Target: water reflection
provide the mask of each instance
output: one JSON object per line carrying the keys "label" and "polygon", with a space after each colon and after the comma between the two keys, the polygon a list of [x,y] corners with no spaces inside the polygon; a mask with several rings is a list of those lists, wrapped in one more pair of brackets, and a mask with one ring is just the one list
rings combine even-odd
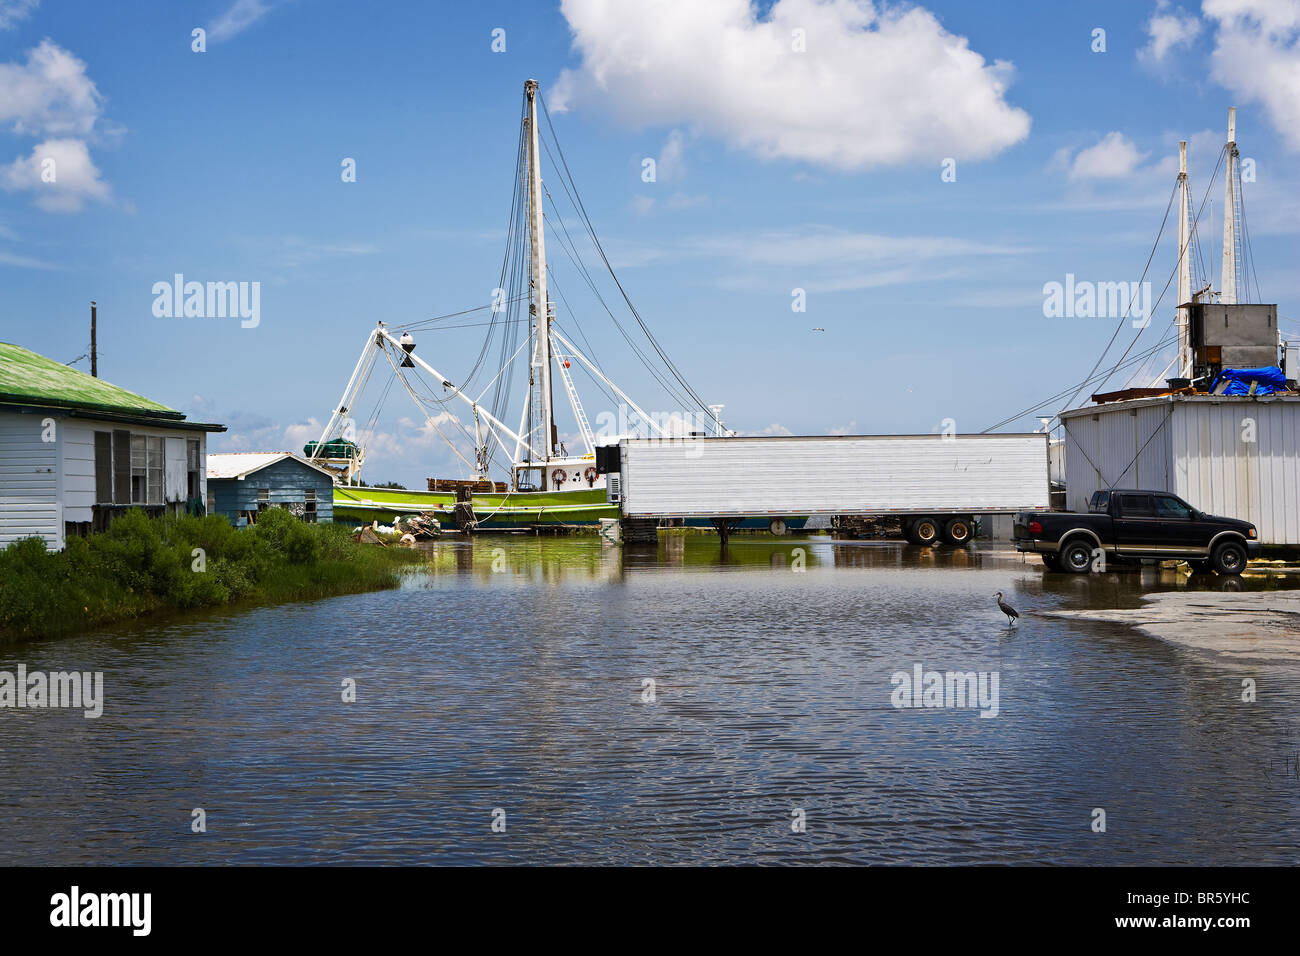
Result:
{"label": "water reflection", "polygon": [[[247,611],[213,613],[3,651],[0,668],[104,670],[107,702],[99,721],[62,711],[0,711],[0,862],[86,863],[755,862],[960,863],[1295,863],[1300,801],[1284,766],[1300,731],[1300,677],[1294,668],[1218,659],[1147,638],[1128,628],[1043,617],[1040,612],[1075,607],[1134,607],[1150,590],[1221,588],[1225,580],[1158,569],[1084,576],[1051,573],[1003,546],[922,549],[891,542],[735,535],[724,552],[712,536],[662,535],[658,545],[615,547],[593,538],[502,536],[434,541],[401,590]],[[890,676],[919,664],[927,668],[999,672],[1001,700],[996,720],[961,710],[895,710]],[[1097,805],[1123,824],[1122,837],[1099,839],[1087,826]],[[1257,681],[1264,706],[1242,707],[1237,696],[1243,676]],[[1001,590],[1023,615],[1011,629],[993,602]],[[209,833],[189,833],[191,808],[208,809]],[[808,833],[790,833],[793,807],[807,811]],[[508,833],[491,832],[492,809],[507,809]],[[357,702],[340,701],[343,678],[357,680]],[[1251,590],[1271,583],[1251,576],[1234,583]]]}

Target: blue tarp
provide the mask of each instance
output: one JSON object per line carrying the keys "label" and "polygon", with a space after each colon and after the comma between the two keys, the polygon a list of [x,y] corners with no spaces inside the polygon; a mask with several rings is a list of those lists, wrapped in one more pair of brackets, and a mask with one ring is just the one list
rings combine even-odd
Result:
{"label": "blue tarp", "polygon": [[1253,381],[1257,383],[1254,395],[1266,395],[1287,390],[1285,377],[1281,369],[1275,366],[1240,369],[1223,369],[1215,379],[1209,390],[1211,394],[1215,394],[1220,384],[1227,379],[1229,383],[1222,394],[1229,395],[1248,395]]}

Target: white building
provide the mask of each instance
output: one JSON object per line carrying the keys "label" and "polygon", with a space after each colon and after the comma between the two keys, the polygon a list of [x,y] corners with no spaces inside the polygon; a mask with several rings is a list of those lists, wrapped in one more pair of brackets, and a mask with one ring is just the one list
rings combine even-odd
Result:
{"label": "white building", "polygon": [[201,512],[206,498],[206,433],[224,430],[224,426],[187,421],[182,413],[15,345],[0,342],[0,548],[22,537],[41,536],[51,550],[63,549],[67,536],[104,528],[113,516],[138,507],[151,514]]}
{"label": "white building", "polygon": [[1300,395],[1274,395],[1259,397],[1198,394],[1165,396],[1093,405],[1060,413],[1064,428],[1067,510],[1084,511],[1093,491],[1111,487],[1152,489],[1172,492],[1204,512],[1246,520],[1256,525],[1262,544],[1300,546]]}

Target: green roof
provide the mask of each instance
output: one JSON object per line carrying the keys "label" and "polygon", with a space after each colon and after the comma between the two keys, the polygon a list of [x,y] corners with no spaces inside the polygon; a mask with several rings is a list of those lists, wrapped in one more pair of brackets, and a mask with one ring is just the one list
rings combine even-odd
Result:
{"label": "green roof", "polygon": [[0,342],[0,402],[100,410],[173,419],[183,419],[184,415],[178,411],[16,345]]}

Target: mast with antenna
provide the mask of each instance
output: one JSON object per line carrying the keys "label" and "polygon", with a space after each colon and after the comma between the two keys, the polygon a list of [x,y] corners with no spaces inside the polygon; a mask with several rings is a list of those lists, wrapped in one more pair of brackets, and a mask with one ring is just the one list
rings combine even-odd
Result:
{"label": "mast with antenna", "polygon": [[538,82],[530,78],[525,85],[527,108],[528,162],[530,247],[532,274],[529,307],[536,333],[534,366],[541,374],[533,384],[540,389],[540,423],[544,433],[540,443],[544,452],[540,488],[547,491],[548,477],[546,466],[554,453],[556,438],[552,403],[551,356],[551,316],[547,294],[547,278],[543,224],[543,197],[541,185],[538,122],[536,103]]}
{"label": "mast with antenna", "polygon": [[1225,184],[1225,196],[1223,212],[1223,240],[1220,302],[1226,304],[1237,304],[1237,222],[1240,198],[1237,194],[1238,170],[1238,151],[1235,139],[1235,126],[1236,112],[1235,107],[1230,107],[1229,112]]}
{"label": "mast with antenna", "polygon": [[1192,359],[1190,343],[1189,312],[1187,305],[1191,298],[1190,225],[1188,219],[1190,212],[1190,202],[1187,169],[1186,140],[1179,143],[1179,173],[1178,177],[1179,197],[1178,243],[1179,249],[1177,302],[1178,368],[1178,377],[1190,377],[1192,369]]}

